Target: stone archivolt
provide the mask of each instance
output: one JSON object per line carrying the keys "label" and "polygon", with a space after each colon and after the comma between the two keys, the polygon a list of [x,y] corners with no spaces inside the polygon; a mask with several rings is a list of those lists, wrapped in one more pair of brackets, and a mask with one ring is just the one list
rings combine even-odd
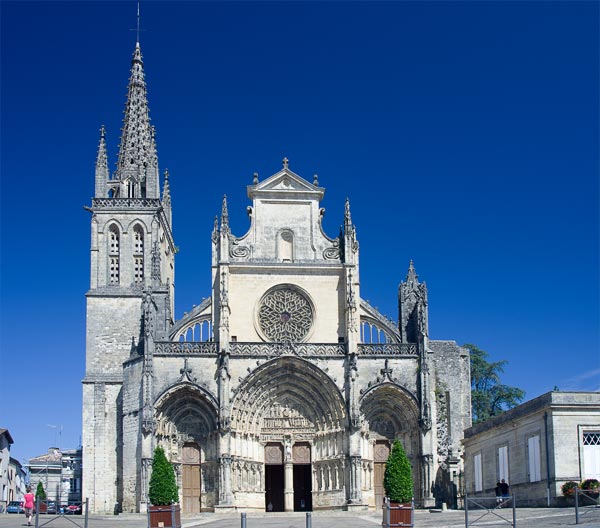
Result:
{"label": "stone archivolt", "polygon": [[245,379],[238,389],[232,405],[232,430],[241,433],[259,435],[263,441],[278,439],[282,440],[286,434],[305,439],[317,432],[343,430],[346,418],[344,401],[336,385],[327,375],[311,363],[292,357],[286,357],[273,360],[259,367]]}

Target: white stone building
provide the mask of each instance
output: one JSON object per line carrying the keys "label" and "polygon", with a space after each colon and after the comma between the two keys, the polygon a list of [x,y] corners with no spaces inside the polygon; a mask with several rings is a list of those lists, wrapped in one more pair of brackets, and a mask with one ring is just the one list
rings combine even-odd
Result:
{"label": "white stone building", "polygon": [[591,478],[600,479],[600,392],[549,392],[479,424],[473,426],[465,431],[464,448],[466,491],[471,495],[494,495],[494,488],[499,480],[504,479],[509,483],[518,505],[531,506],[561,505],[561,485],[570,480],[578,482]]}
{"label": "white stone building", "polygon": [[347,201],[340,236],[330,237],[323,230],[321,201],[325,192],[315,177],[311,183],[292,171],[286,158],[281,169],[262,181],[256,176],[248,188],[250,227],[242,237],[232,234],[225,198],[212,235],[212,283],[207,285],[210,296],[178,321],[174,320],[174,242],[168,173],[160,193],[155,137],[149,119],[141,51],[138,43],[134,53],[116,173],[109,175],[104,129],[101,133],[91,213],[91,280],[87,298],[86,374],[83,383],[83,498],[89,497],[91,512],[112,513],[116,502],[126,511],[145,510],[153,449],[161,444],[177,471],[181,503],[185,512],[237,508],[282,511],[334,508],[363,509],[381,504],[383,468],[393,439],[401,439],[413,466],[417,504],[432,504],[434,483],[445,501],[461,468],[461,441],[464,428],[470,425],[470,385],[468,352],[451,341],[429,340],[427,288],[418,279],[412,263],[398,293],[399,322],[391,322],[361,298],[358,236]]}
{"label": "white stone building", "polygon": [[10,457],[8,471],[8,486],[7,503],[14,500],[21,500],[26,492],[27,482],[27,474],[24,467],[17,459]]}
{"label": "white stone building", "polygon": [[9,499],[9,492],[10,488],[9,479],[10,447],[14,442],[10,433],[7,429],[0,428],[0,505],[5,507],[11,499]]}
{"label": "white stone building", "polygon": [[39,482],[41,482],[46,492],[47,500],[54,500],[60,505],[81,504],[82,460],[82,454],[81,449],[74,449],[62,450],[58,448],[50,447],[47,453],[30,459],[28,463],[30,484],[34,493]]}

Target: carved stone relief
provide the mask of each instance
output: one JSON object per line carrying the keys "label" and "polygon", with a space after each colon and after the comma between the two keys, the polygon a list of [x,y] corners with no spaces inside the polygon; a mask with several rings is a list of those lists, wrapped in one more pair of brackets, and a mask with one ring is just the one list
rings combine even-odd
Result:
{"label": "carved stone relief", "polygon": [[386,462],[389,456],[390,450],[389,445],[382,443],[376,443],[374,450],[374,462]]}
{"label": "carved stone relief", "polygon": [[292,459],[295,464],[310,464],[311,460],[311,456],[310,447],[308,444],[295,444],[292,449]]}
{"label": "carved stone relief", "polygon": [[276,465],[283,464],[283,446],[280,444],[268,444],[265,447],[265,463],[271,465]]}

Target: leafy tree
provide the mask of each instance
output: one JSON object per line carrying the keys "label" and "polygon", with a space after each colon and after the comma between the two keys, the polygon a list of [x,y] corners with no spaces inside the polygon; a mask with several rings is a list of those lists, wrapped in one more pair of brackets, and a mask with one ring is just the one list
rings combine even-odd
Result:
{"label": "leafy tree", "polygon": [[41,500],[46,500],[47,496],[42,483],[40,480],[37,485],[35,496],[37,500],[38,497]]}
{"label": "leafy tree", "polygon": [[174,468],[166,457],[163,449],[159,446],[155,450],[152,465],[152,473],[149,485],[149,498],[151,503],[156,506],[169,505],[178,502],[178,490],[175,478]]}
{"label": "leafy tree", "polygon": [[504,371],[504,367],[508,362],[504,360],[493,362],[488,362],[488,353],[472,344],[462,345],[470,351],[471,379],[471,397],[473,422],[478,423],[486,420],[518,405],[524,398],[525,392],[518,388],[502,384],[499,377]]}
{"label": "leafy tree", "polygon": [[402,503],[410,502],[413,496],[413,486],[412,471],[410,463],[400,442],[395,440],[392,447],[392,451],[386,463],[384,478],[384,489],[391,502]]}

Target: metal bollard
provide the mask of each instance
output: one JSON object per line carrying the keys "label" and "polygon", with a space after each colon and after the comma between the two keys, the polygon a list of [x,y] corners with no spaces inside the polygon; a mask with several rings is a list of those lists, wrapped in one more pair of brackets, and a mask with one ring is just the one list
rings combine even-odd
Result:
{"label": "metal bollard", "polygon": [[244,513],[241,513],[241,528],[247,528],[247,524],[246,515],[248,514]]}
{"label": "metal bollard", "polygon": [[312,512],[306,512],[306,528],[312,528]]}

